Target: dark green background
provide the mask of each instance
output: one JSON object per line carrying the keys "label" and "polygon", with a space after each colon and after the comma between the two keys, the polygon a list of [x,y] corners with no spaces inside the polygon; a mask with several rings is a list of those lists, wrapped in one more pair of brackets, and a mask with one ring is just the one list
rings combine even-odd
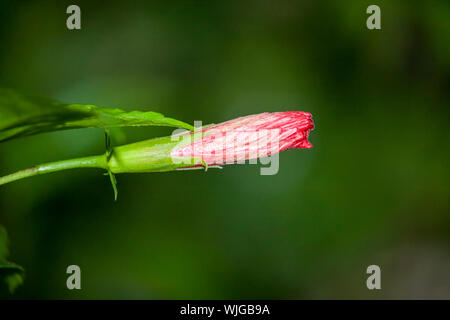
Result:
{"label": "dark green background", "polygon": [[[110,182],[100,171],[84,169],[33,178],[0,187],[0,223],[7,228],[11,242],[11,260],[26,267],[26,279],[13,298],[143,298],[147,299],[180,298],[450,298],[449,131],[450,61],[450,2],[446,1],[203,1],[140,2],[94,1],[2,1],[0,8],[0,85],[69,102],[89,103],[103,106],[157,111],[192,124],[194,120],[217,123],[240,116],[269,111],[301,110],[313,113],[316,129],[310,134],[314,149],[284,151],[280,156],[280,172],[275,176],[261,176],[256,165],[234,165],[220,170],[119,175],[119,201],[115,204]],[[89,129],[43,134],[0,144],[0,176],[39,163],[105,152],[102,129]],[[134,128],[117,135],[120,144],[170,134],[171,128]],[[67,291],[65,268],[74,263],[82,269],[82,291]],[[382,268],[382,290],[376,292],[366,289],[366,268],[373,263]],[[82,13],[82,30],[69,32],[66,27],[66,7],[78,3]],[[371,31],[366,28],[366,7],[372,3],[381,6],[382,30]],[[3,290],[2,297],[12,297]]]}

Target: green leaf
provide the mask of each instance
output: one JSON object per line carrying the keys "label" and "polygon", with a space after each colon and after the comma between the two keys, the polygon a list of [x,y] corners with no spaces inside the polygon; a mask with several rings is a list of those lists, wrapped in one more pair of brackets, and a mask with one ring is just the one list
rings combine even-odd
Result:
{"label": "green leaf", "polygon": [[17,287],[23,283],[24,273],[25,273],[24,269],[20,266],[14,263],[7,261],[6,259],[8,255],[8,240],[6,230],[0,225],[0,282],[4,282],[8,288],[8,289],[12,294]]}
{"label": "green leaf", "polygon": [[10,262],[0,262],[0,280],[4,281],[10,293],[14,293],[14,292],[17,288],[19,286],[23,284],[24,274],[24,270],[22,267]]}
{"label": "green leaf", "polygon": [[163,126],[184,128],[189,130],[193,130],[193,126],[178,120],[166,117],[160,113],[148,111],[149,112],[135,111],[127,112],[120,109],[106,108],[93,105],[75,104],[65,104],[48,98],[28,96],[11,89],[0,88],[0,142],[24,136],[37,134],[45,132],[69,129],[95,127],[110,128],[132,126]]}

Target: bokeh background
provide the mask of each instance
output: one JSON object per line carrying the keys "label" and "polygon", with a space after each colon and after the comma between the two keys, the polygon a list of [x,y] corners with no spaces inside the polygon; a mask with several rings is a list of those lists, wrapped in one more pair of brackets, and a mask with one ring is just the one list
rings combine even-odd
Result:
{"label": "bokeh background", "polygon": [[[219,170],[119,175],[119,202],[114,202],[110,181],[97,170],[69,171],[23,180],[0,188],[0,223],[9,230],[11,260],[26,268],[25,282],[12,297],[3,289],[0,298],[125,299],[191,299],[244,298],[307,299],[450,298],[449,131],[450,64],[450,2],[446,1],[199,1],[121,1],[4,1],[0,4],[0,85],[69,102],[88,103],[104,106],[157,111],[187,122],[217,123],[244,115],[269,111],[303,110],[313,113],[316,129],[310,134],[314,149],[282,152],[277,176],[261,176],[256,165],[235,165]],[[44,134],[0,143],[0,176],[39,163],[105,152],[102,129],[86,129]],[[115,134],[117,144],[171,134],[171,128],[129,128]],[[72,3],[81,6],[82,30],[69,32],[66,27],[66,7]],[[73,263],[82,269],[82,290],[69,291],[66,287],[66,268]],[[366,28],[366,9],[371,3],[381,6],[382,30],[371,31]],[[366,268],[375,263],[382,269],[382,290],[368,291]]]}

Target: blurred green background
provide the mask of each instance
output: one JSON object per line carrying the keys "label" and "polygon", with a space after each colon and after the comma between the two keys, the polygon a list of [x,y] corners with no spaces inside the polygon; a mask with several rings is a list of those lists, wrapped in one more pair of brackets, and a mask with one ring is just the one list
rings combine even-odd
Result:
{"label": "blurred green background", "polygon": [[[115,204],[109,179],[96,170],[75,170],[33,178],[0,187],[0,223],[9,230],[11,260],[26,268],[25,282],[13,296],[1,290],[0,298],[85,299],[103,298],[144,299],[271,298],[283,299],[350,298],[450,298],[449,131],[450,65],[450,1],[239,1],[108,2],[104,1],[2,1],[0,8],[0,85],[69,102],[154,111],[188,122],[216,123],[245,115],[269,111],[304,110],[312,113],[317,128],[310,134],[314,149],[282,152],[277,176],[261,176],[256,165],[237,165],[218,170],[126,175],[118,175],[119,201]],[[104,152],[104,137],[101,128],[42,134],[0,144],[0,176],[35,164]],[[120,143],[172,134],[172,128],[126,128]],[[72,3],[81,6],[82,30],[69,32],[66,27],[66,7]],[[74,263],[82,267],[82,291],[66,289],[66,267]],[[366,8],[371,4],[380,5],[382,30],[373,31],[366,29]],[[382,290],[368,291],[366,268],[375,263],[382,269]]]}

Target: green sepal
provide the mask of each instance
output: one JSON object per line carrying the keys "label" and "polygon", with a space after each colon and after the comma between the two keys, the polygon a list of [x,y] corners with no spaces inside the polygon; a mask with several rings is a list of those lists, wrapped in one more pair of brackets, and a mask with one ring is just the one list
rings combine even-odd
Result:
{"label": "green sepal", "polygon": [[110,178],[111,183],[113,188],[114,194],[114,201],[117,201],[118,195],[117,181],[115,175],[110,171],[108,171],[108,174]]}
{"label": "green sepal", "polygon": [[196,165],[201,164],[206,171],[208,167],[202,159],[189,157],[172,157],[171,154],[174,149],[180,148],[188,145],[212,132],[212,130],[203,132],[194,129],[193,133],[186,134],[186,132],[171,136],[156,138],[120,146],[114,148],[107,165],[110,170],[114,173],[132,173],[155,172],[162,172],[175,170],[181,168],[191,167]]}
{"label": "green sepal", "polygon": [[[109,161],[113,153],[113,149],[111,143],[111,139],[110,130],[107,128],[105,128],[105,141],[106,153],[105,151],[106,159],[106,163],[109,163]],[[114,194],[114,200],[117,201],[118,195],[117,180],[115,176],[108,167],[107,170],[107,175],[108,173],[113,188]]]}

